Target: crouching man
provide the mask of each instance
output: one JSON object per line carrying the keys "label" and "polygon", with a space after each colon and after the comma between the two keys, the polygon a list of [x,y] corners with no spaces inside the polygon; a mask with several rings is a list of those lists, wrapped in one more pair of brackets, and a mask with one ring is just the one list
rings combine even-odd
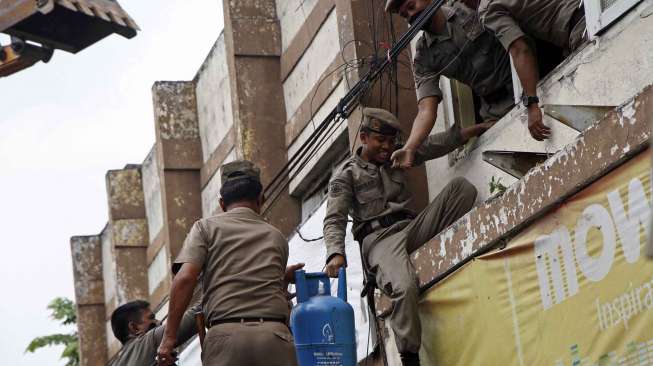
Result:
{"label": "crouching man", "polygon": [[[158,348],[162,340],[165,330],[165,325],[161,325],[152,311],[148,302],[141,300],[137,300],[122,305],[113,312],[111,318],[111,326],[115,337],[121,342],[123,346],[114,364],[115,366],[154,365]],[[201,304],[199,301],[184,313],[174,339],[175,347],[184,343],[197,333],[195,314],[201,312]]]}

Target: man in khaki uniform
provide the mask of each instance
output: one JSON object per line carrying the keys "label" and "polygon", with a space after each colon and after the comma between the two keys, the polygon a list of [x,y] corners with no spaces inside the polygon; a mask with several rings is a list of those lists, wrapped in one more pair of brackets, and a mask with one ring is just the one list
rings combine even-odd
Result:
{"label": "man in khaki uniform", "polygon": [[288,244],[283,235],[260,216],[260,209],[263,202],[262,188],[258,168],[248,161],[237,161],[223,165],[221,171],[222,182],[220,204],[224,213],[197,221],[190,230],[183,247],[173,266],[173,272],[177,272],[171,287],[168,323],[158,354],[160,365],[170,365],[173,361],[174,335],[180,322],[182,313],[198,280],[199,273],[203,272],[203,310],[209,328],[203,346],[203,365],[293,366],[297,364],[293,339],[287,325],[289,306],[286,295],[286,285],[294,279],[294,271],[304,264],[286,267],[289,251]]}
{"label": "man in khaki uniform", "polygon": [[[404,171],[391,168],[389,161],[400,126],[395,116],[383,109],[365,108],[363,112],[363,123],[359,137],[363,145],[334,174],[329,184],[327,211],[324,221],[324,238],[327,249],[327,273],[333,277],[337,276],[338,269],[345,264],[345,237],[348,215],[354,219],[353,234],[361,246],[363,260],[374,275],[378,288],[392,299],[393,309],[389,317],[395,336],[395,340],[404,365],[419,365],[418,353],[421,343],[421,329],[418,314],[418,288],[409,254],[459,218],[472,208],[477,194],[475,187],[463,178],[454,178],[421,213],[417,214],[408,208],[411,198]],[[455,126],[445,132],[432,135],[421,145],[416,154],[416,164],[445,155],[465,143],[470,137],[480,135],[491,126],[492,121],[463,129]]]}
{"label": "man in khaki uniform", "polygon": [[[137,300],[122,305],[112,312],[111,323],[113,334],[123,345],[113,366],[132,366],[136,365],[151,366],[156,365],[156,354],[164,333],[165,325],[161,325],[150,308],[150,304],[142,300]],[[176,346],[183,344],[197,333],[195,315],[201,311],[201,303],[199,302],[184,313],[176,337]]]}
{"label": "man in khaki uniform", "polygon": [[[413,65],[418,103],[418,113],[413,124],[412,130],[405,146],[394,154],[393,160],[398,160],[397,166],[406,168],[413,165],[415,152],[431,131],[436,119],[438,107],[443,95],[439,85],[441,75],[467,84],[480,99],[479,120],[474,122],[497,121],[514,107],[514,97],[509,56],[492,33],[484,30],[478,19],[476,11],[459,2],[455,2],[450,6],[442,6],[425,26],[423,34],[417,42]],[[386,0],[386,11],[398,13],[411,24],[433,0]]]}
{"label": "man in khaki uniform", "polygon": [[563,49],[568,54],[581,45],[586,38],[585,31],[586,26],[581,0],[481,0],[478,10],[482,24],[494,33],[504,47],[512,56],[514,65],[524,90],[522,102],[528,109],[528,127],[533,138],[540,140],[548,138],[550,134],[550,129],[542,123],[542,113],[538,105],[537,86],[539,79],[536,55],[526,37],[527,35],[548,42]]}

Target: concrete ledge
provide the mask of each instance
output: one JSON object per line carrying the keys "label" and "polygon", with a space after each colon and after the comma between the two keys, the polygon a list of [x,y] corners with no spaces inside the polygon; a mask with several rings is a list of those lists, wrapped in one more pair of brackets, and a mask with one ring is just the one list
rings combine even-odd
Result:
{"label": "concrete ledge", "polygon": [[[421,291],[425,291],[475,257],[497,247],[535,220],[559,205],[563,201],[648,147],[650,134],[649,124],[653,122],[653,86],[648,86],[635,97],[618,107],[582,133],[571,143],[548,159],[545,163],[532,169],[520,180],[511,186],[502,196],[478,206],[410,255],[415,268]],[[389,300],[377,299],[378,315],[385,314],[389,309]]]}
{"label": "concrete ledge", "polygon": [[[314,116],[321,107],[342,81],[343,75],[343,71],[335,71],[340,67],[341,59],[337,54],[331,63],[320,77],[318,83],[315,84],[304,98],[292,116],[288,120],[285,127],[285,133],[286,147],[289,147],[299,136],[311,120],[311,112]],[[318,125],[323,121],[315,120],[315,125]]]}
{"label": "concrete ledge", "polygon": [[147,247],[146,254],[147,266],[149,267],[154,259],[159,250],[166,244],[166,231],[162,229],[157,234]]}
{"label": "concrete ledge", "polygon": [[315,37],[324,22],[328,17],[330,13],[335,7],[335,0],[324,0],[317,3],[288,46],[286,50],[281,56],[281,80],[284,81],[292,71],[307,49]]}
{"label": "concrete ledge", "polygon": [[217,147],[211,154],[209,158],[200,170],[200,185],[202,191],[209,182],[215,173],[216,174],[222,164],[235,144],[235,131],[233,126],[232,126]]}

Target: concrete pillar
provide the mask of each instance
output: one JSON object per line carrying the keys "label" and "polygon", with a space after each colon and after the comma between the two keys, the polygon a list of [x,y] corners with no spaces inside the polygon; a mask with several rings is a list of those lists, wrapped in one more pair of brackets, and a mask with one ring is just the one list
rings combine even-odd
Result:
{"label": "concrete pillar", "polygon": [[105,306],[101,243],[99,235],[93,236],[75,236],[70,239],[73,268],[79,344],[80,366],[104,366],[107,362],[107,343],[105,327]]}
{"label": "concrete pillar", "polygon": [[[202,154],[197,116],[195,86],[192,81],[173,81],[155,82],[152,89],[156,137],[155,149],[160,181],[160,194],[163,224],[157,238],[148,249],[148,264],[152,273],[168,273],[171,261],[177,256],[193,223],[201,217],[200,170],[202,166]],[[156,289],[151,289],[151,304],[156,308],[169,291],[170,278],[169,273]]]}
{"label": "concrete pillar", "polygon": [[[406,48],[399,59],[406,65],[398,64],[397,77],[400,87],[396,91],[390,80],[387,71],[384,75],[382,82],[377,82],[360,104],[364,106],[385,108],[396,114],[404,127],[402,132],[405,137],[409,135],[412,124],[417,113],[417,104],[411,67],[412,57],[410,49]],[[335,0],[340,32],[340,44],[351,44],[343,50],[345,59],[349,60],[365,58],[373,55],[373,50],[370,46],[374,39],[370,29],[372,23],[369,0]],[[428,203],[428,190],[425,167],[412,168],[408,173],[408,181],[414,198],[413,203],[415,209],[420,210]],[[393,30],[388,21],[381,18],[383,2],[374,2],[376,18],[373,22],[377,25],[376,41],[390,47],[393,42],[391,35]],[[361,119],[360,109],[357,109],[348,120],[351,146],[358,143],[358,132]],[[405,20],[395,15],[393,18],[394,38],[398,39],[407,29],[407,24]],[[351,85],[359,80],[368,71],[369,67],[354,69],[349,76]],[[387,51],[379,45],[379,56],[383,58]],[[355,39],[360,41],[350,42]],[[391,15],[385,15],[386,19]]]}
{"label": "concrete pillar", "polygon": [[[285,141],[285,127],[286,117],[280,71],[281,37],[274,0],[223,1],[225,20],[225,39],[227,62],[230,78],[232,105],[237,151],[238,157],[253,161],[260,167],[264,186],[268,183],[287,161]],[[300,211],[299,203],[294,200],[285,189],[276,203],[266,216],[270,223],[282,231],[285,235],[289,235],[299,222]]]}
{"label": "concrete pillar", "polygon": [[[140,165],[127,165],[124,169],[107,171],[106,182],[109,211],[109,223],[113,260],[115,268],[115,305],[118,306],[127,302],[139,299],[148,299],[146,252],[149,239],[145,214],[144,201]],[[115,309],[107,309],[109,313]]]}

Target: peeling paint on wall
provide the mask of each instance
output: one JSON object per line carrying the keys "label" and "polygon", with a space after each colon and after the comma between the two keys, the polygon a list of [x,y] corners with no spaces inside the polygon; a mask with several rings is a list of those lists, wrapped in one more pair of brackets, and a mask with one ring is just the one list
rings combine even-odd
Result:
{"label": "peeling paint on wall", "polygon": [[160,169],[157,154],[156,144],[150,152],[143,163],[142,168],[142,174],[143,190],[148,230],[150,240],[154,240],[163,227],[163,213],[161,191]]}
{"label": "peeling paint on wall", "polygon": [[179,139],[195,139],[199,137],[199,131],[196,116],[197,116],[195,94],[195,87],[193,82],[185,82],[159,81],[154,84],[152,92],[153,96],[154,114],[160,138],[164,140]]}
{"label": "peeling paint on wall", "polygon": [[206,162],[226,136],[233,123],[233,118],[230,80],[227,66],[224,33],[221,34],[196,77],[196,91],[199,131],[201,142],[204,162]]}
{"label": "peeling paint on wall", "polygon": [[131,169],[115,170],[107,172],[107,181],[108,203],[111,211],[117,212],[131,208],[137,209],[143,207],[144,198],[142,188],[141,174],[139,169]]}
{"label": "peeling paint on wall", "polygon": [[147,227],[147,221],[144,219],[124,219],[113,221],[112,229],[113,239],[113,246],[146,246],[149,242]]}
{"label": "peeling paint on wall", "polygon": [[338,34],[338,25],[336,11],[333,10],[318,32],[311,44],[305,52],[300,60],[283,84],[286,110],[287,116],[292,116],[324,72],[329,66],[335,57],[339,56],[340,50],[340,44]]}

